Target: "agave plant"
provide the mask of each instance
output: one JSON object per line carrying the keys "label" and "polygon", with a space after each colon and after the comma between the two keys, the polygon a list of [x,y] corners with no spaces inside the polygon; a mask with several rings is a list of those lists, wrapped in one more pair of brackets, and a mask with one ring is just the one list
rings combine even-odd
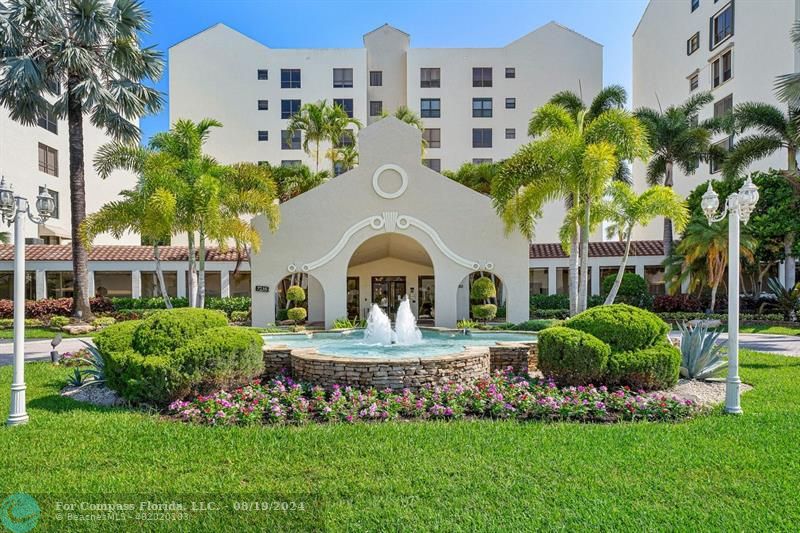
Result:
{"label": "agave plant", "polygon": [[705,380],[727,366],[727,361],[721,358],[725,346],[717,343],[720,332],[701,324],[690,326],[685,324],[678,324],[681,331],[681,349],[682,359],[680,371],[681,376],[688,379]]}
{"label": "agave plant", "polygon": [[84,343],[89,354],[89,356],[83,359],[89,366],[89,368],[82,371],[83,375],[92,377],[91,382],[97,384],[105,382],[106,378],[104,361],[98,349],[94,346],[84,341]]}
{"label": "agave plant", "polygon": [[782,313],[787,320],[796,322],[797,318],[798,309],[800,309],[800,283],[796,284],[794,288],[790,289],[785,288],[777,278],[770,278],[767,283],[769,290],[771,299],[765,302],[760,306],[759,313],[764,313],[765,308],[772,308],[777,310]]}
{"label": "agave plant", "polygon": [[73,374],[69,375],[67,379],[67,385],[70,387],[79,387],[83,386],[86,382],[84,378],[84,373],[78,368],[73,368]]}

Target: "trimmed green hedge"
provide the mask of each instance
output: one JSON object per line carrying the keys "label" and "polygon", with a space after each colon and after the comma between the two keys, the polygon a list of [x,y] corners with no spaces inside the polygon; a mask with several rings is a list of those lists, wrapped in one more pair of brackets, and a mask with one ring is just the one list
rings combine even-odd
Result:
{"label": "trimmed green hedge", "polygon": [[100,331],[93,339],[95,345],[101,353],[121,352],[130,349],[132,345],[134,333],[139,326],[144,321],[140,320],[130,320],[115,324]]}
{"label": "trimmed green hedge", "polygon": [[562,294],[545,295],[545,294],[530,295],[529,304],[532,309],[543,310],[549,309],[568,310],[570,306],[569,298],[568,295]]}
{"label": "trimmed green hedge", "polygon": [[681,357],[680,350],[666,342],[639,351],[612,353],[608,363],[608,384],[615,384],[624,385],[637,389],[651,390],[669,388],[677,383],[679,376]]}
{"label": "trimmed green hedge", "polygon": [[[114,311],[149,310],[166,309],[164,300],[160,297],[138,298],[117,297],[111,299]],[[251,297],[207,297],[205,300],[205,309],[220,310],[225,312],[229,317],[233,311],[249,312],[251,307]],[[170,299],[174,309],[188,307],[188,299],[184,297],[175,297]]]}
{"label": "trimmed green hedge", "polygon": [[472,285],[470,293],[471,300],[485,300],[497,297],[496,296],[496,288],[492,279],[487,277],[482,277],[475,280]]}
{"label": "trimmed green hedge", "polygon": [[666,336],[670,329],[669,325],[651,312],[625,304],[616,304],[607,306],[601,306],[589,309],[564,322],[566,327],[583,331],[591,334],[609,345],[614,352],[639,350],[651,346]]}
{"label": "trimmed green hedge", "polygon": [[584,385],[602,380],[605,374],[607,364],[611,351],[608,345],[592,335],[581,331],[560,326],[543,329],[538,336],[538,367],[546,375],[551,376],[562,385]]}
{"label": "trimmed green hedge", "polygon": [[132,349],[143,355],[156,355],[167,352],[171,352],[183,345],[190,339],[209,329],[228,325],[227,317],[222,312],[204,309],[192,308],[181,308],[170,310],[160,311],[143,320],[143,326],[135,330],[132,343]]}
{"label": "trimmed green hedge", "polygon": [[476,304],[471,306],[472,316],[477,319],[484,320],[491,320],[496,317],[497,311],[497,306],[493,304]]}
{"label": "trimmed green hedge", "polygon": [[[653,299],[649,292],[649,288],[646,281],[643,277],[631,272],[626,272],[623,275],[620,287],[615,299],[615,303],[623,303],[647,309],[652,309]],[[614,273],[603,278],[602,282],[601,293],[604,301],[608,294],[609,294],[618,274]]]}

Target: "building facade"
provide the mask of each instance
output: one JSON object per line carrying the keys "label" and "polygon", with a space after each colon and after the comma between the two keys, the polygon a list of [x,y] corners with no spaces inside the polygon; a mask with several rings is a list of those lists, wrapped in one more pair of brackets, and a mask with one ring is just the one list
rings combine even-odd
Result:
{"label": "building facade", "polygon": [[[773,94],[776,76],[800,70],[800,57],[789,39],[792,23],[800,17],[800,0],[650,0],[633,37],[633,107],[665,108],[682,103],[698,91],[711,91],[715,100],[700,112],[698,120],[726,114],[737,104],[750,101],[769,103],[785,109]],[[722,178],[717,164],[702,163],[694,174],[686,176],[677,166],[674,171],[674,189],[684,197],[706,180]],[[783,150],[750,165],[749,171],[787,168],[787,152]],[[639,239],[658,239],[662,236],[663,219],[659,218],[647,227],[639,229],[634,236]],[[647,187],[645,165],[638,161],[632,169],[636,186],[641,190]],[[727,149],[736,139],[721,132],[712,141]]]}

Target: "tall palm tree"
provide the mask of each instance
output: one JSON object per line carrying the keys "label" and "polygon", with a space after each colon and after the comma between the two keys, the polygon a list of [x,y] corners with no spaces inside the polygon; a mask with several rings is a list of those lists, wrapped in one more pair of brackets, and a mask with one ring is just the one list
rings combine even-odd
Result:
{"label": "tall palm tree", "polygon": [[643,127],[629,112],[618,109],[608,109],[587,123],[585,119],[587,111],[581,110],[574,116],[561,105],[548,103],[535,111],[529,125],[529,134],[538,137],[504,162],[503,169],[494,180],[492,191],[495,205],[508,228],[517,226],[524,235],[531,238],[537,217],[541,217],[543,205],[547,202],[561,198],[572,200],[571,215],[575,221],[575,235],[579,236],[580,247],[573,238],[570,269],[574,272],[580,263],[580,274],[570,278],[571,312],[580,312],[586,308],[588,285],[588,246],[593,210],[600,206],[602,197],[615,175],[620,161],[648,156],[646,136]]}
{"label": "tall palm tree", "polygon": [[[780,100],[787,103],[790,108],[800,108],[800,73],[796,72],[783,75],[777,77],[775,85],[777,95]],[[796,20],[793,25],[791,30],[790,37],[796,49],[800,52],[800,20]]]}
{"label": "tall palm tree", "polygon": [[[800,148],[800,110],[791,107],[786,114],[775,106],[765,103],[747,102],[738,105],[734,108],[731,132],[739,134],[749,130],[750,134],[739,138],[723,164],[723,174],[729,178],[735,178],[753,162],[768,157],[776,152],[785,149],[787,153],[787,166],[784,174],[789,182],[800,192],[800,177],[798,173],[798,152]],[[795,283],[796,262],[792,252],[796,236],[793,232],[789,232],[784,236],[785,272],[786,287],[793,287]]]}
{"label": "tall palm tree", "polygon": [[[694,174],[700,162],[709,160],[711,148],[710,140],[712,133],[720,128],[719,122],[712,119],[697,123],[697,116],[702,107],[712,102],[714,98],[710,92],[701,92],[687,99],[683,104],[669,107],[664,111],[647,108],[636,109],[635,115],[645,126],[653,155],[647,166],[647,180],[652,185],[661,184],[670,188],[674,185],[673,172],[676,165],[687,175]],[[671,254],[674,237],[672,222],[669,218],[664,218],[663,239],[664,252],[667,257]]]}
{"label": "tall palm tree", "polygon": [[607,203],[612,215],[607,218],[613,222],[608,229],[609,236],[618,235],[625,243],[625,249],[615,281],[605,301],[605,305],[613,304],[621,284],[624,274],[631,247],[633,230],[638,225],[648,225],[656,216],[661,216],[671,219],[677,232],[683,231],[688,219],[688,210],[685,202],[673,189],[663,186],[654,186],[639,195],[629,186],[620,182],[612,183],[608,193],[609,198]]}
{"label": "tall palm tree", "polygon": [[136,142],[141,133],[134,120],[145,114],[158,111],[164,103],[161,94],[142,81],[159,79],[163,68],[163,57],[156,49],[141,47],[140,34],[149,30],[149,15],[139,0],[113,0],[108,2],[92,0],[25,0],[0,4],[0,103],[7,108],[12,119],[26,125],[35,125],[39,117],[51,112],[68,122],[71,225],[74,285],[72,315],[87,320],[93,315],[89,306],[87,252],[80,242],[79,228],[86,215],[84,171],[84,117],[88,116],[92,125],[101,129],[118,141]]}
{"label": "tall palm tree", "polygon": [[339,143],[343,136],[349,136],[351,141],[355,142],[355,137],[350,131],[351,126],[360,128],[361,124],[357,119],[349,117],[342,107],[337,105],[330,106],[323,100],[319,102],[304,104],[298,113],[292,116],[287,126],[287,134],[291,135],[300,131],[303,137],[302,144],[303,149],[308,155],[312,155],[311,147],[313,143],[313,156],[315,160],[315,170],[319,173],[320,157],[320,148],[322,143],[328,141],[334,144]]}
{"label": "tall palm tree", "polygon": [[358,163],[358,152],[353,144],[347,144],[338,147],[334,146],[329,150],[327,156],[331,160],[334,170],[338,162],[342,172],[346,172],[356,167]]}

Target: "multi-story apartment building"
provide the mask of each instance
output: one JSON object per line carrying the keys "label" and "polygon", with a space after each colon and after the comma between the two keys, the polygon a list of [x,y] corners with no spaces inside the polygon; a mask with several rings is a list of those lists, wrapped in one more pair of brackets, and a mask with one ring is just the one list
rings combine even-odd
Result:
{"label": "multi-story apartment building", "polygon": [[[303,152],[301,136],[288,137],[286,130],[289,119],[304,103],[323,100],[341,105],[365,126],[405,105],[422,117],[427,144],[423,163],[435,170],[456,169],[463,163],[501,160],[511,155],[521,145],[528,141],[527,126],[532,110],[546,102],[556,92],[569,89],[589,100],[602,88],[602,45],[552,21],[501,48],[411,48],[409,35],[386,24],[364,35],[362,49],[274,49],[255,41],[220,23],[169,48],[170,118],[172,122],[180,118],[199,119],[212,116],[225,126],[211,135],[206,146],[209,152],[223,162],[266,161],[274,165],[301,162],[315,169],[315,158]],[[563,205],[548,206],[536,235],[539,242],[556,242]],[[322,144],[320,169],[330,169],[331,164],[323,158],[329,146]]]}
{"label": "multi-story apartment building", "polygon": [[[7,109],[0,107],[0,172],[13,186],[16,194],[27,198],[33,206],[41,188],[47,188],[56,201],[56,212],[43,226],[27,222],[25,228],[26,240],[31,243],[58,244],[69,243],[71,238],[68,134],[67,121],[50,116],[40,118],[37,126],[24,126],[10,118]],[[87,212],[91,213],[107,202],[115,199],[121,190],[132,188],[135,184],[135,176],[128,172],[117,172],[103,181],[93,170],[92,159],[99,147],[111,139],[85,119],[84,132],[86,199]],[[110,235],[99,235],[96,242],[100,244],[139,244],[139,236],[131,234],[115,240]],[[7,231],[13,243],[13,231],[3,227],[0,231]]]}
{"label": "multi-story apartment building", "polygon": [[[650,0],[633,37],[633,106],[657,109],[680,104],[697,91],[711,91],[715,101],[704,108],[698,118],[703,119],[728,113],[735,105],[749,101],[766,102],[785,108],[776,98],[773,91],[775,78],[779,75],[800,70],[800,58],[788,37],[792,24],[800,15],[800,0]],[[678,167],[674,172],[674,188],[684,196],[705,181],[721,177],[718,165],[706,163],[700,165],[693,175],[686,176]],[[787,153],[782,151],[752,164],[748,170],[764,170],[770,168],[786,168]],[[660,238],[664,222],[660,219],[637,233],[636,238]],[[646,188],[645,165],[637,162],[634,166],[634,178],[638,187]],[[736,140],[722,132],[712,140],[727,148]]]}

